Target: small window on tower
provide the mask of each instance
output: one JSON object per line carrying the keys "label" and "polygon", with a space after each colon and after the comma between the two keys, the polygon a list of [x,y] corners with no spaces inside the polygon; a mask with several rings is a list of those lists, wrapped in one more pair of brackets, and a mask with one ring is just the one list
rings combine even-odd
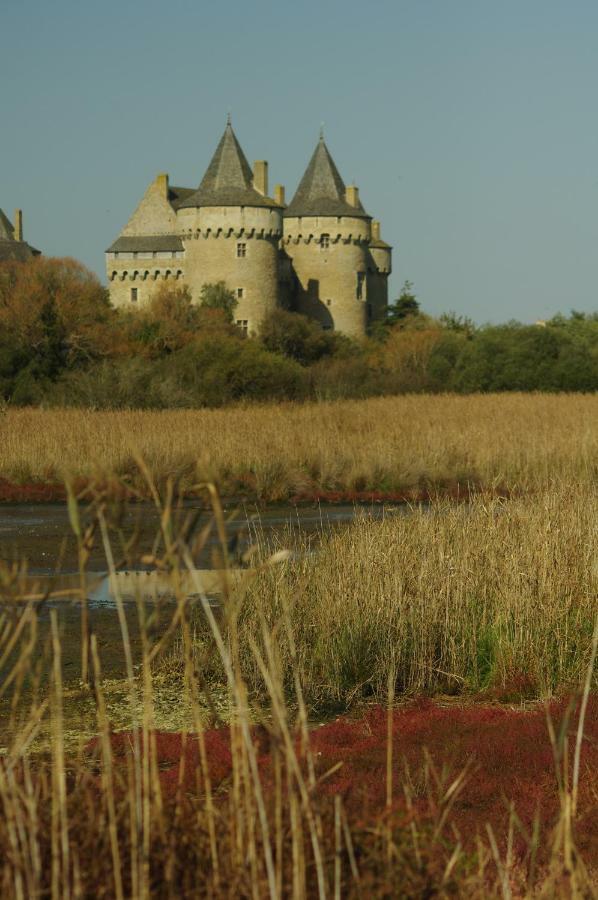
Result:
{"label": "small window on tower", "polygon": [[131,288],[130,295],[131,302],[137,302],[138,300],[138,289],[136,288]]}
{"label": "small window on tower", "polygon": [[362,300],[364,294],[365,276],[365,272],[357,272],[356,296],[358,300]]}
{"label": "small window on tower", "polygon": [[331,298],[326,300],[326,304],[329,308],[331,306],[332,302]]}
{"label": "small window on tower", "polygon": [[325,233],[321,235],[320,241],[320,245],[322,250],[326,250],[329,249],[330,243],[330,235]]}
{"label": "small window on tower", "polygon": [[246,243],[237,243],[237,258],[245,258],[247,254],[247,248]]}
{"label": "small window on tower", "polygon": [[240,287],[236,288],[236,293],[237,299],[242,299],[244,296],[244,288]]}
{"label": "small window on tower", "polygon": [[241,330],[244,335],[248,335],[248,320],[237,320],[236,323],[237,327]]}

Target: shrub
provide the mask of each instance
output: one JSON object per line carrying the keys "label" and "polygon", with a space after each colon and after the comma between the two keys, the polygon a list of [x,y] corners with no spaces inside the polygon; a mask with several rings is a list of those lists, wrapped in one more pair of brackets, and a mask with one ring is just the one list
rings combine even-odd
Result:
{"label": "shrub", "polygon": [[308,365],[324,357],[334,354],[339,342],[339,336],[333,332],[325,331],[316,323],[302,315],[277,308],[264,319],[261,328],[261,341],[266,349],[272,352],[277,353],[295,360],[303,365]]}

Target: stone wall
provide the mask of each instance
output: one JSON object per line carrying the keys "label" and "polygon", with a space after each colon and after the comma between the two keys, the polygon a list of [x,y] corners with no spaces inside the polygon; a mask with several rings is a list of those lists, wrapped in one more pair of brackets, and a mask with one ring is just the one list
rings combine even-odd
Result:
{"label": "stone wall", "polygon": [[180,285],[185,284],[184,253],[110,253],[106,254],[108,284],[111,301],[115,307],[135,306],[146,306],[159,288],[165,282],[171,282]]}
{"label": "stone wall", "polygon": [[248,333],[258,333],[263,317],[278,306],[278,250],[281,233],[281,210],[265,208],[206,207],[199,209],[180,209],[179,214],[179,233],[185,245],[185,276],[194,300],[199,301],[202,285],[222,281],[236,294],[238,302],[234,317]]}
{"label": "stone wall", "polygon": [[325,328],[331,328],[356,337],[365,335],[367,322],[367,276],[368,244],[370,236],[368,219],[345,217],[303,217],[299,218],[285,218],[283,246],[292,263],[298,281],[295,306],[296,311],[315,319]]}

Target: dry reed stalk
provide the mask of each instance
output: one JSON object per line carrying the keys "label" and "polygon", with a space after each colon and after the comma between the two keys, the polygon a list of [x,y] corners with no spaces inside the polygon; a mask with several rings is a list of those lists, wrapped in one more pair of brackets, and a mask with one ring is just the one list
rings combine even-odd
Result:
{"label": "dry reed stalk", "polygon": [[387,735],[386,758],[386,805],[387,827],[387,864],[390,877],[390,869],[392,857],[392,816],[393,794],[393,743],[394,697],[396,678],[395,666],[393,657],[391,657],[388,673],[387,712]]}
{"label": "dry reed stalk", "polygon": [[335,794],[334,801],[334,881],[333,894],[334,900],[340,900],[341,896],[342,860],[341,829],[341,797]]}
{"label": "dry reed stalk", "polygon": [[53,664],[53,669],[52,742],[52,771],[53,781],[52,804],[52,895],[66,900],[70,899],[70,872],[65,762],[64,747],[64,723],[61,648],[58,630],[57,611],[53,608],[50,612]]}
{"label": "dry reed stalk", "polygon": [[92,635],[90,645],[94,677],[94,688],[96,700],[98,730],[102,759],[101,776],[103,797],[106,801],[108,812],[108,825],[112,862],[112,870],[116,900],[124,900],[124,894],[122,880],[122,863],[119,846],[113,770],[112,749],[110,741],[110,728],[102,685],[101,665],[98,652],[96,635]]}
{"label": "dry reed stalk", "polygon": [[125,657],[125,662],[132,731],[132,767],[130,757],[126,758],[129,766],[129,786],[133,786],[134,803],[131,807],[132,852],[131,857],[132,885],[134,896],[142,896],[141,891],[145,889],[145,868],[142,854],[144,845],[143,826],[143,798],[142,755],[138,724],[137,693],[129,632],[123,600],[116,578],[116,569],[105,517],[102,507],[98,511],[98,517],[109,574],[115,586],[114,594]]}
{"label": "dry reed stalk", "polygon": [[245,749],[247,753],[262,835],[264,858],[267,873],[269,893],[272,900],[276,897],[276,883],[267,815],[263,798],[256,757],[251,737],[249,721],[244,708],[236,695],[237,687],[237,681],[230,655],[225,645],[219,628],[188,550],[183,548],[183,558],[200,599],[204,613],[215,641],[222,662],[224,666],[228,684],[233,694],[235,702],[235,707],[243,712],[240,721]]}

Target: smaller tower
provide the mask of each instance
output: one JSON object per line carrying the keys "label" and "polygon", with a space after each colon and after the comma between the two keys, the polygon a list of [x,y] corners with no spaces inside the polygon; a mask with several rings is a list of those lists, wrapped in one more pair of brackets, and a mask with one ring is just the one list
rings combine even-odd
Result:
{"label": "smaller tower", "polygon": [[388,278],[392,270],[392,247],[381,238],[380,221],[373,220],[371,224],[371,238],[369,246],[371,261],[368,272],[368,299],[371,323],[380,322],[386,319],[388,304]]}
{"label": "smaller tower", "polygon": [[356,337],[365,335],[368,324],[368,266],[372,265],[369,249],[371,235],[370,218],[360,201],[358,188],[354,184],[346,188],[321,133],[318,143],[293,199],[284,212],[284,234],[283,247],[291,261],[297,280],[295,310],[319,322],[326,329],[334,329]]}

